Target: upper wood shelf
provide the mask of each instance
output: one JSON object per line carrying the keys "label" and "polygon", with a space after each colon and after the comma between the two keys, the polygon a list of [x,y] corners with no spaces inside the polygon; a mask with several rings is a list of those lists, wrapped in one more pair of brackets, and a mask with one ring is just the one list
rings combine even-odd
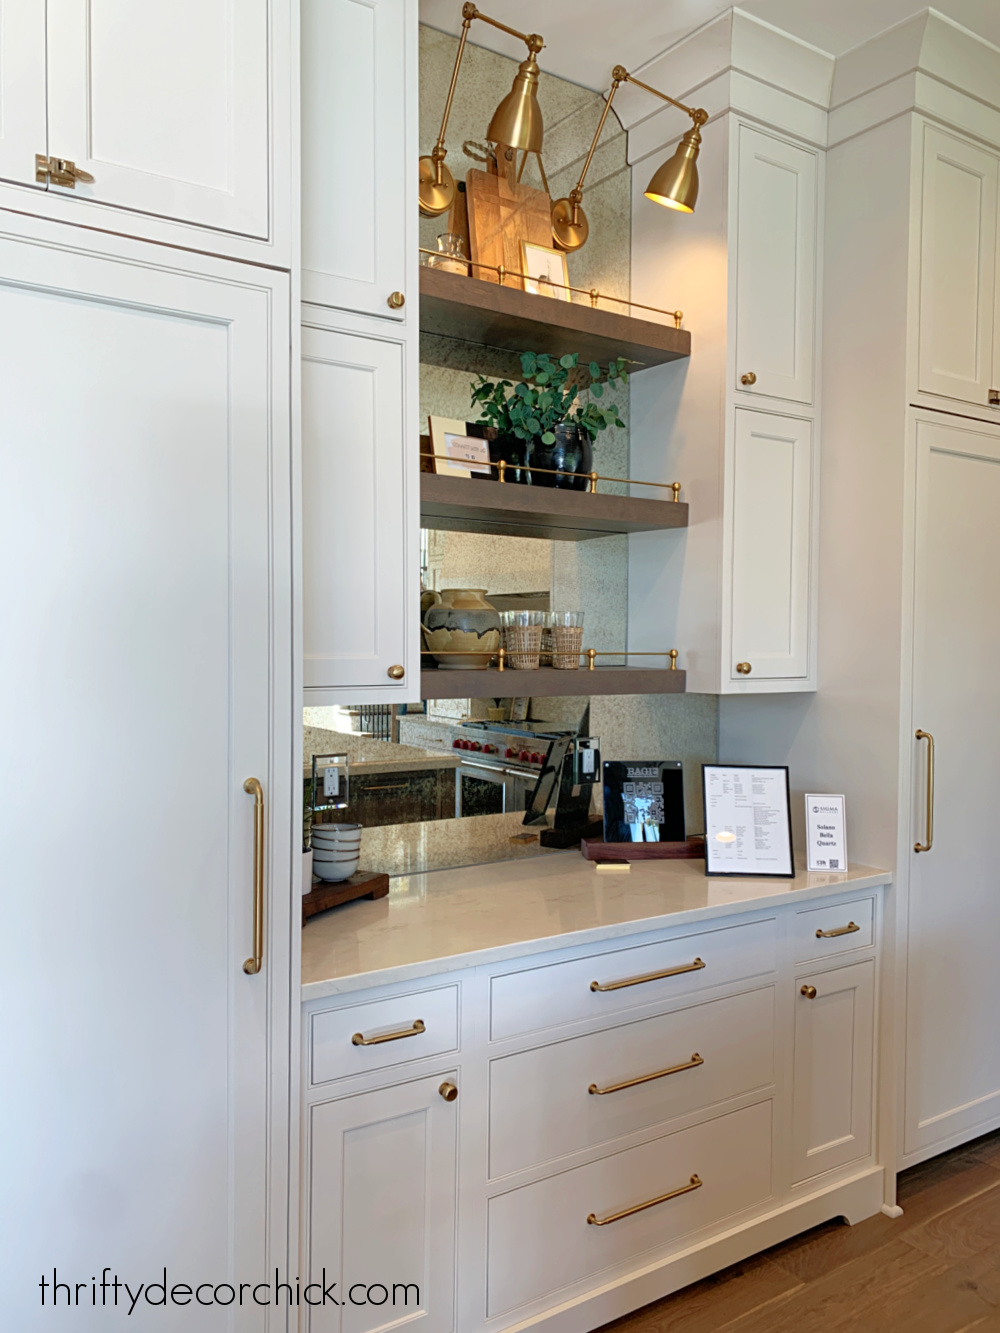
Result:
{"label": "upper wood shelf", "polygon": [[625,357],[636,370],[690,356],[690,331],[581,304],[528,293],[489,282],[424,266],[420,270],[420,330],[458,341],[518,353],[528,350],[557,356],[578,351],[581,362],[596,361],[603,364],[617,356]]}
{"label": "upper wood shelf", "polygon": [[587,540],[611,535],[683,527],[688,523],[688,504],[681,502],[565,490],[421,473],[421,525],[425,528],[571,541]]}

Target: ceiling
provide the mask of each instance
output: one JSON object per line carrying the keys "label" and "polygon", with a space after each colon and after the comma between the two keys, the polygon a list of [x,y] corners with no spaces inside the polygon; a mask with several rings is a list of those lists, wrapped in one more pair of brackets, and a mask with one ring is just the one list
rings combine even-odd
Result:
{"label": "ceiling", "polygon": [[[598,91],[610,84],[610,67],[618,62],[635,71],[691,32],[731,7],[720,0],[571,0],[484,0],[483,11],[524,32],[541,30],[547,44],[538,61],[544,70]],[[926,8],[915,0],[743,0],[740,9],[837,56]],[[933,8],[1000,47],[1000,0],[936,0]],[[420,21],[456,35],[461,27],[461,0],[420,0]],[[520,59],[523,47],[514,39],[478,21],[472,25],[470,41]]]}

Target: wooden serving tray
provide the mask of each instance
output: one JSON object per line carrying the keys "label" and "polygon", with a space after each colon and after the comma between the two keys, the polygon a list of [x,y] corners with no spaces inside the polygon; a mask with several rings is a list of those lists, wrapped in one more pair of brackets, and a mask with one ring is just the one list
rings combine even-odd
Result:
{"label": "wooden serving tray", "polygon": [[594,861],[603,860],[634,861],[668,859],[705,859],[704,838],[699,837],[680,842],[636,843],[608,843],[596,838],[586,838],[581,841],[581,852],[585,859]]}
{"label": "wooden serving tray", "polygon": [[302,896],[302,916],[303,924],[311,916],[350,901],[361,898],[377,899],[387,896],[389,892],[389,876],[383,873],[367,872],[357,872],[346,881],[319,883],[309,892]]}

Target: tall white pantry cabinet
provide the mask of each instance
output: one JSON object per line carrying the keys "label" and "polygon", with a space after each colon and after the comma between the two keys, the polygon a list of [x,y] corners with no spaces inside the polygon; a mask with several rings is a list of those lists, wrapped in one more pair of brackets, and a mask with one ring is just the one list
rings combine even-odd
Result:
{"label": "tall white pantry cabinet", "polygon": [[719,745],[728,758],[788,761],[806,789],[846,792],[851,856],[896,869],[886,929],[892,982],[883,998],[883,1137],[889,1159],[908,1166],[1000,1125],[1000,1063],[994,1031],[1000,988],[995,955],[1000,926],[1000,885],[993,845],[1000,722],[995,683],[1000,647],[996,505],[1000,504],[1000,376],[998,372],[998,168],[1000,164],[1000,57],[995,49],[930,10],[838,61],[831,102],[826,219],[822,511],[824,537],[820,565],[820,691],[814,699],[723,702]]}
{"label": "tall white pantry cabinet", "polygon": [[[41,1331],[66,1321],[39,1286],[42,1278],[75,1284],[74,1327],[93,1331],[127,1327],[128,1305],[94,1307],[91,1280],[107,1267],[124,1283],[216,1284],[269,1281],[295,1263],[291,1025],[299,1023],[292,881],[299,858],[298,664],[294,645],[291,306],[294,5],[280,0],[145,6],[140,17],[107,0],[42,4],[19,0],[4,8],[0,36],[0,388],[4,434],[0,456],[0,691],[7,703],[0,760],[0,907],[7,958],[0,972],[0,1079],[5,1089],[0,1184],[7,1225],[0,1267],[7,1323]],[[184,1311],[192,1329],[283,1330],[284,1314],[245,1302],[227,1311],[220,1305]]]}

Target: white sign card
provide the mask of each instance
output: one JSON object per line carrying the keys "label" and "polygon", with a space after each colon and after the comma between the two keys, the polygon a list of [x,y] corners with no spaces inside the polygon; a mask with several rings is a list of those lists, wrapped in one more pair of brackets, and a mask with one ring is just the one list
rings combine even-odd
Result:
{"label": "white sign card", "polygon": [[446,454],[449,460],[459,461],[468,464],[468,471],[487,475],[491,474],[489,446],[485,439],[445,432],[444,438]]}
{"label": "white sign card", "polygon": [[810,871],[847,872],[845,799],[843,795],[806,794],[805,799],[808,867]]}
{"label": "white sign card", "polygon": [[703,786],[705,821],[705,862],[707,875],[772,876],[792,877],[794,873],[789,798],[788,770],[786,766],[753,766],[703,765]]}

